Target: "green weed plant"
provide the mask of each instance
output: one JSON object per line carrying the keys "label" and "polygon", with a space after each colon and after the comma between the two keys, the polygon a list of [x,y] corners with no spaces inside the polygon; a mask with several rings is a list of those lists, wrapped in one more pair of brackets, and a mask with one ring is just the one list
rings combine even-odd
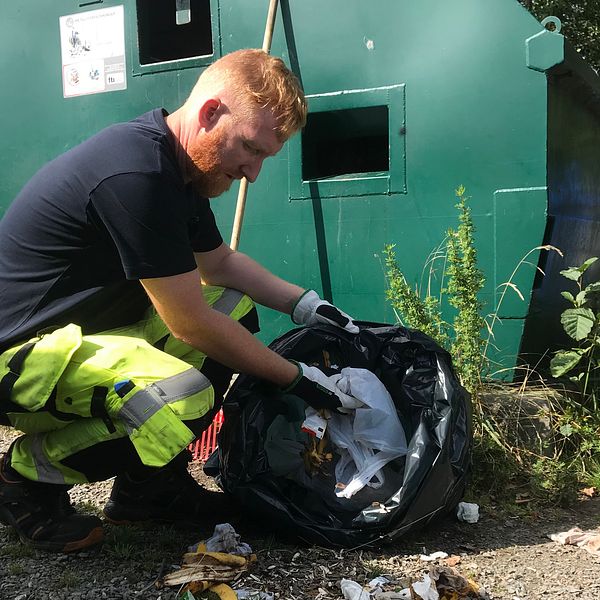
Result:
{"label": "green weed plant", "polygon": [[576,283],[577,287],[575,296],[571,291],[564,291],[560,294],[571,303],[572,307],[565,310],[561,316],[561,323],[565,332],[576,344],[572,348],[560,350],[555,354],[551,361],[551,372],[553,377],[558,378],[567,376],[570,382],[576,384],[586,405],[591,403],[591,409],[596,413],[600,365],[600,312],[594,312],[593,306],[600,290],[600,281],[592,282],[584,286],[584,276],[589,267],[597,261],[598,257],[591,257],[578,267],[571,267],[560,272],[563,277]]}
{"label": "green weed plant", "polygon": [[[527,391],[546,399],[538,414],[515,414],[516,423],[505,415],[495,415],[481,395],[499,384],[484,383],[489,372],[488,349],[493,346],[493,330],[499,319],[497,315],[507,293],[515,293],[524,301],[523,295],[514,283],[517,272],[525,265],[538,269],[530,260],[530,256],[540,251],[555,251],[562,257],[561,249],[548,245],[532,248],[516,265],[508,281],[499,286],[499,298],[494,313],[483,318],[479,294],[486,280],[477,265],[472,216],[463,185],[456,190],[458,217],[458,227],[447,231],[444,240],[428,257],[420,284],[413,287],[408,283],[396,259],[394,243],[384,246],[387,285],[386,295],[400,324],[423,331],[450,352],[459,381],[472,394],[474,402],[474,447],[473,494],[481,498],[491,497],[491,501],[522,510],[523,504],[514,504],[515,497],[567,505],[577,497],[578,484],[584,483],[600,490],[600,414],[598,410],[598,383],[600,367],[600,313],[594,312],[593,303],[600,295],[600,282],[583,284],[584,274],[597,258],[588,259],[581,266],[567,268],[562,275],[576,283],[577,290],[561,294],[572,304],[561,316],[563,326],[576,345],[572,348],[557,352],[550,363],[553,377],[566,378],[579,389],[579,397],[550,390],[542,377],[535,390],[526,375],[524,385],[517,387],[505,384],[506,389],[519,401],[526,399]],[[548,423],[548,431],[533,444],[523,443],[515,434],[523,425],[539,419]],[[442,317],[443,309],[448,310],[454,316],[450,322]],[[481,334],[487,330],[486,340]]]}
{"label": "green weed plant", "polygon": [[[449,228],[441,245],[429,257],[426,265],[429,269],[426,289],[418,285],[414,290],[408,283],[397,262],[393,243],[384,246],[384,252],[388,286],[386,296],[394,310],[399,322],[409,327],[422,331],[448,350],[452,356],[455,370],[462,385],[473,394],[477,393],[481,384],[484,340],[482,334],[485,324],[481,314],[482,304],[477,297],[486,280],[477,265],[477,254],[474,242],[474,226],[464,186],[460,186],[456,191],[459,224],[456,229]],[[436,271],[436,263],[441,261],[442,265],[440,292],[438,296],[432,295],[432,280]],[[444,300],[455,309],[452,322],[445,321],[442,314]]]}
{"label": "green weed plant", "polygon": [[570,267],[561,271],[561,275],[575,284],[576,289],[572,291],[565,290],[560,294],[572,305],[561,314],[561,323],[565,332],[572,341],[573,347],[556,351],[551,361],[550,366],[552,376],[560,380],[566,380],[566,385],[564,409],[560,416],[559,431],[563,439],[563,444],[566,449],[566,467],[577,474],[579,480],[600,491],[600,414],[598,410],[600,391],[600,281],[585,283],[586,273],[591,265],[597,261],[598,257],[591,257],[576,267]]}

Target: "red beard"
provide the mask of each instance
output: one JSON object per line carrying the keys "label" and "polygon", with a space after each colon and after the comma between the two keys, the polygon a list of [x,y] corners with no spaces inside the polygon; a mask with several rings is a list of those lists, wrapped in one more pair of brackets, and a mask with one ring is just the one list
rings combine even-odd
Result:
{"label": "red beard", "polygon": [[221,195],[231,187],[232,179],[222,171],[222,163],[223,133],[216,131],[208,132],[189,149],[191,182],[194,188],[200,195],[212,198]]}

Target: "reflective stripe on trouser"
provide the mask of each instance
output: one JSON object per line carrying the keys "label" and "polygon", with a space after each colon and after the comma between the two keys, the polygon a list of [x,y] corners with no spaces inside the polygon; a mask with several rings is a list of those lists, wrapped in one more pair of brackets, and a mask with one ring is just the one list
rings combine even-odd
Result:
{"label": "reflective stripe on trouser", "polygon": [[[142,463],[151,466],[164,466],[195,438],[183,421],[201,418],[213,407],[214,391],[211,383],[199,370],[206,358],[204,354],[173,337],[151,307],[142,320],[130,326],[82,337],[78,327],[71,325],[47,336],[57,336],[57,342],[71,341],[57,346],[43,336],[25,360],[22,373],[14,387],[11,401],[24,409],[6,413],[12,425],[27,434],[16,440],[11,453],[11,466],[28,479],[53,483],[82,483],[87,481],[85,475],[62,464],[60,460],[103,441],[129,436]],[[238,320],[255,308],[250,298],[235,290],[203,286],[204,298],[214,308]],[[57,358],[49,361],[59,373],[45,371],[45,358],[62,353],[67,355],[67,361]],[[0,356],[0,369],[14,355],[15,347]],[[163,351],[152,346],[162,340]]]}

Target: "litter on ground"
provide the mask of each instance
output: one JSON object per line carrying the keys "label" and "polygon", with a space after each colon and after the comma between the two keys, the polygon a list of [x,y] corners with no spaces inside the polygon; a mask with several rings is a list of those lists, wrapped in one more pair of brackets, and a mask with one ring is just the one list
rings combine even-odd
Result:
{"label": "litter on ground", "polygon": [[567,531],[549,535],[548,537],[554,541],[564,545],[575,545],[583,548],[595,556],[600,556],[600,530],[590,530],[584,531],[577,527],[575,527]]}
{"label": "litter on ground", "polygon": [[422,554],[420,556],[420,560],[424,562],[432,562],[439,559],[444,559],[448,557],[447,553],[442,551],[438,551],[428,555]]}
{"label": "litter on ground", "polygon": [[[201,593],[209,591],[221,600],[238,600],[239,596],[228,584],[249,568],[256,559],[249,545],[241,542],[240,537],[229,523],[216,525],[213,536],[190,547],[187,552],[183,555],[182,566],[162,579],[161,585],[172,586],[181,586],[179,600],[191,600],[202,597]],[[268,600],[268,595],[259,596],[256,600]],[[255,600],[252,595],[248,594],[241,597]]]}
{"label": "litter on ground", "polygon": [[476,503],[459,502],[457,509],[457,517],[459,521],[461,521],[473,524],[478,522],[479,518],[479,507]]}
{"label": "litter on ground", "polygon": [[406,588],[400,590],[384,591],[380,586],[390,582],[380,582],[375,586],[371,585],[377,580],[371,581],[367,586],[363,586],[352,580],[342,579],[340,585],[345,600],[489,600],[489,594],[472,580],[464,577],[457,571],[449,567],[432,567],[420,580],[414,581]]}

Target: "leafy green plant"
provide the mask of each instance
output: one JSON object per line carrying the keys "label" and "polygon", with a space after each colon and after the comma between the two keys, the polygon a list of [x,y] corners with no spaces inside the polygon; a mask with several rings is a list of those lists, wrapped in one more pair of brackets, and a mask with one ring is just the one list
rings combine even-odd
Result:
{"label": "leafy green plant", "polygon": [[[482,305],[477,296],[484,284],[484,276],[477,266],[477,255],[474,243],[474,228],[470,209],[467,204],[464,185],[456,190],[459,225],[456,229],[449,229],[443,242],[428,258],[429,273],[426,291],[420,285],[414,289],[409,285],[397,262],[393,244],[385,245],[384,252],[388,286],[386,296],[394,310],[399,322],[426,333],[449,351],[453,358],[456,371],[463,386],[474,393],[480,388],[483,360],[482,350],[484,321],[481,315]],[[439,297],[431,294],[431,285],[436,263],[443,259]],[[442,317],[442,304],[444,299],[456,310],[451,324]]]}
{"label": "leafy green plant", "polygon": [[563,506],[566,506],[574,502],[577,498],[577,492],[579,479],[577,471],[572,468],[571,461],[567,459],[551,460],[545,457],[541,457],[536,460],[532,464],[530,484],[539,496],[541,492],[545,493],[545,498],[553,503]]}
{"label": "leafy green plant", "polygon": [[460,186],[456,191],[458,199],[459,224],[456,230],[450,229],[447,234],[448,268],[447,267],[448,282],[447,291],[449,303],[457,310],[453,323],[454,338],[451,348],[451,352],[462,383],[469,391],[476,391],[481,383],[481,372],[483,364],[482,348],[483,344],[482,331],[485,323],[481,315],[482,304],[477,297],[485,282],[483,274],[477,266],[477,256],[474,240],[474,227],[470,208],[467,206],[464,186]]}
{"label": "leafy green plant", "polygon": [[[563,256],[559,248],[549,245],[534,247],[522,257],[506,282],[500,284],[494,313],[483,318],[478,295],[485,279],[478,268],[474,242],[474,228],[463,186],[456,190],[459,223],[456,229],[450,229],[441,244],[428,256],[419,285],[410,286],[398,265],[393,244],[385,245],[384,252],[388,288],[385,293],[400,323],[427,333],[451,353],[460,382],[474,395],[474,431],[473,490],[480,502],[490,501],[515,511],[534,506],[536,502],[566,504],[576,498],[578,483],[597,487],[600,480],[600,418],[597,404],[600,349],[600,316],[593,304],[600,289],[600,281],[583,285],[584,274],[596,259],[592,258],[579,267],[570,267],[560,273],[577,284],[577,291],[562,294],[573,305],[563,313],[561,320],[566,332],[578,344],[574,348],[558,351],[551,362],[554,377],[568,376],[579,388],[579,396],[548,388],[542,377],[537,384],[527,380],[532,374],[528,372],[524,383],[514,386],[484,380],[492,361],[486,356],[494,343],[494,327],[499,321],[499,309],[508,294],[514,293],[524,302],[524,297],[515,283],[517,273],[524,265],[542,271],[530,258],[540,251],[553,251]],[[514,503],[524,495],[526,504]],[[487,336],[484,342],[481,335],[487,327]],[[449,314],[452,319],[445,320],[441,314]]]}
{"label": "leafy green plant", "polygon": [[[488,352],[494,341],[493,327],[499,322],[499,310],[508,293],[514,293],[525,302],[524,297],[514,282],[518,271],[525,266],[540,270],[529,258],[539,251],[555,251],[562,257],[561,249],[548,245],[532,248],[516,265],[507,281],[500,285],[495,311],[484,319],[479,294],[485,278],[477,266],[473,223],[464,187],[456,189],[459,225],[447,231],[443,241],[428,257],[425,267],[429,271],[413,289],[397,264],[393,245],[387,245],[384,250],[388,287],[386,294],[400,322],[428,334],[449,351],[462,384],[474,394],[474,452],[473,485],[482,502],[485,496],[514,507],[515,498],[525,491],[528,498],[538,501],[565,504],[576,496],[577,482],[593,482],[600,478],[598,467],[600,460],[600,437],[596,419],[590,410],[584,415],[581,407],[567,396],[548,389],[544,384],[530,391],[498,383],[482,383],[489,366]],[[599,332],[589,324],[599,320],[586,304],[597,287],[595,283],[583,288],[581,276],[593,261],[587,261],[582,267],[567,269],[563,274],[577,282],[579,289],[576,295],[564,294],[574,305],[562,320],[582,345],[572,351],[583,374],[575,374],[586,389],[597,362],[590,364],[581,361],[594,357]],[[500,403],[494,386],[498,387],[506,397]],[[437,278],[439,293],[435,294],[432,281]],[[453,316],[452,321],[444,320],[442,313]],[[554,362],[565,361],[561,352]],[[485,342],[481,334],[487,329]]]}
{"label": "leafy green plant", "polygon": [[576,283],[578,291],[575,295],[569,291],[563,291],[561,295],[572,304],[572,308],[566,309],[561,316],[561,322],[564,330],[570,338],[577,342],[577,346],[571,348],[557,351],[551,361],[551,372],[554,377],[558,378],[566,376],[579,387],[584,404],[591,400],[593,410],[597,409],[597,393],[598,373],[600,369],[600,312],[595,313],[591,307],[592,297],[600,291],[600,281],[594,282],[584,285],[583,281],[584,275],[589,267],[596,261],[598,257],[591,257],[578,267],[571,267],[560,272],[564,277]]}
{"label": "leafy green plant", "polygon": [[418,288],[414,290],[407,282],[404,275],[398,265],[394,249],[396,244],[389,244],[384,247],[385,264],[387,269],[388,288],[386,291],[386,295],[395,313],[398,322],[423,332],[431,337],[444,348],[449,348],[450,340],[448,333],[449,325],[442,319],[439,299],[429,293],[422,299]]}

